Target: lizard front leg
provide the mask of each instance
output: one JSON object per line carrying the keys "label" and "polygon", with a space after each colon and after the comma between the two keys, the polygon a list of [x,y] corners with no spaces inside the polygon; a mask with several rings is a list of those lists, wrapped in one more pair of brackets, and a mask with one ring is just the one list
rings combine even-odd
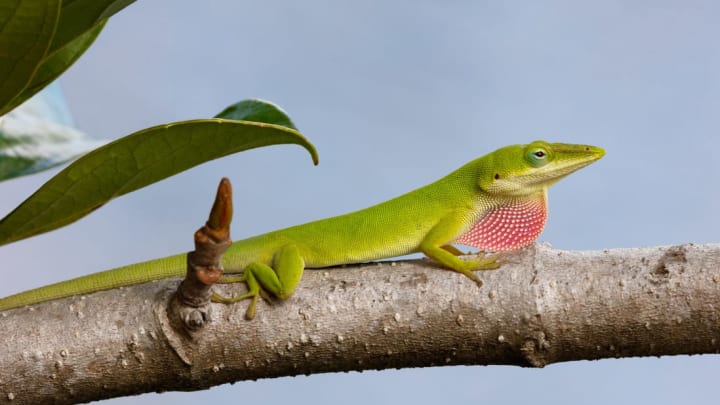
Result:
{"label": "lizard front leg", "polygon": [[462,227],[462,217],[459,215],[449,215],[437,223],[428,233],[422,241],[420,245],[420,249],[425,255],[441,264],[447,268],[461,273],[482,286],[482,280],[472,271],[498,269],[500,266],[497,255],[485,256],[483,252],[479,252],[477,256],[470,260],[465,260],[459,259],[456,255],[462,252],[447,243],[452,241]]}

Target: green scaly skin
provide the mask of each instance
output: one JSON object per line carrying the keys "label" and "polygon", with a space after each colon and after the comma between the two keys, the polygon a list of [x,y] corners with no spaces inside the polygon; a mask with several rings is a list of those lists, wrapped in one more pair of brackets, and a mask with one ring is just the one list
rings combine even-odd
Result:
{"label": "green scaly skin", "polygon": [[[247,283],[248,293],[232,298],[213,296],[213,301],[229,303],[244,299],[252,299],[246,314],[249,319],[254,317],[258,296],[269,295],[283,300],[291,297],[302,276],[304,268],[318,268],[383,259],[417,252],[421,252],[444,267],[461,273],[480,284],[480,280],[472,271],[498,268],[497,256],[478,255],[468,260],[458,258],[460,251],[451,245],[485,215],[498,207],[509,207],[529,201],[545,201],[548,188],[563,177],[601,158],[605,152],[599,147],[536,141],[527,145],[511,145],[474,160],[435,182],[380,204],[355,212],[275,231],[235,242],[224,255],[223,264],[226,274],[240,274],[229,282],[240,281]],[[50,300],[172,277],[183,277],[186,271],[186,253],[97,273],[24,292],[0,300],[0,311]]]}

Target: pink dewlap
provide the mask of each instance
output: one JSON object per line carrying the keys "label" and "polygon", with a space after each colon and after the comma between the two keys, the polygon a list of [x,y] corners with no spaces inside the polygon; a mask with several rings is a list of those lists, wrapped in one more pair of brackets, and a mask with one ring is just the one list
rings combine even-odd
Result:
{"label": "pink dewlap", "polygon": [[535,241],[542,231],[547,217],[547,212],[544,199],[538,199],[514,203],[494,208],[487,213],[464,234],[454,242],[487,251],[497,252],[515,250],[526,246]]}

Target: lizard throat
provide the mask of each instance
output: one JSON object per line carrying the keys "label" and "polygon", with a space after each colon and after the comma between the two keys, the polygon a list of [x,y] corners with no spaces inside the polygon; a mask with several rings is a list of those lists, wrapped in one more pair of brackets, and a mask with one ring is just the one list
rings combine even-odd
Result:
{"label": "lizard throat", "polygon": [[538,198],[517,200],[492,208],[486,213],[464,234],[459,237],[455,242],[477,248],[484,251],[498,252],[516,250],[524,247],[535,241],[543,230],[547,217],[546,199],[542,196]]}

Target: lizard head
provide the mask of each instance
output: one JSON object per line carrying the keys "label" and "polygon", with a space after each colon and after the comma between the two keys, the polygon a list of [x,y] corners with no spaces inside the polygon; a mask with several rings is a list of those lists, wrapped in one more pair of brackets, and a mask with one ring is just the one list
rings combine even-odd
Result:
{"label": "lizard head", "polygon": [[526,145],[513,145],[502,148],[487,156],[492,160],[483,166],[492,168],[492,170],[484,170],[479,180],[479,184],[482,190],[492,194],[511,196],[519,196],[530,195],[545,191],[552,185],[569,174],[586,166],[603,157],[605,153],[603,149],[595,146],[558,143],[550,143],[543,141],[535,141]]}

